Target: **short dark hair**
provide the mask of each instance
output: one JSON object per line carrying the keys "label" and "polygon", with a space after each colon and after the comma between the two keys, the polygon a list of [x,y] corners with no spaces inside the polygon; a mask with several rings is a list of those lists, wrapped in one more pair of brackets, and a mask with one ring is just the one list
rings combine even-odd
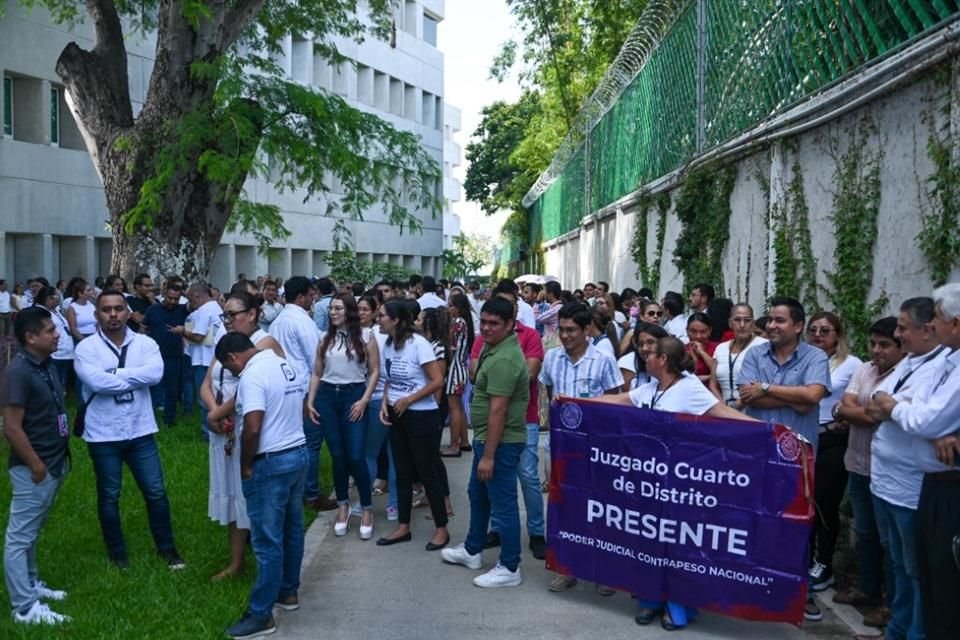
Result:
{"label": "short dark hair", "polygon": [[287,301],[292,301],[301,295],[306,295],[313,286],[309,279],[304,276],[293,276],[284,283],[284,296]]}
{"label": "short dark hair", "polygon": [[102,298],[113,296],[119,296],[125,301],[126,299],[122,292],[120,291],[108,289],[103,289],[96,299],[95,306],[96,309],[99,309]]}
{"label": "short dark hair", "polygon": [[610,289],[609,283],[608,283],[604,281],[598,281],[597,284],[597,288],[602,287],[605,293],[608,293]]}
{"label": "short dark hair", "polygon": [[494,297],[484,303],[481,309],[481,314],[485,313],[499,317],[506,322],[514,320],[514,305],[502,298],[498,297]]}
{"label": "short dark hair", "polygon": [[243,353],[255,347],[249,337],[242,333],[233,331],[226,334],[218,341],[215,351],[215,357],[221,364],[225,363],[227,357],[231,354]]}
{"label": "short dark hair", "polygon": [[528,282],[524,284],[524,288],[530,287],[533,292],[539,294],[543,288],[540,284],[532,282]]}
{"label": "short dark hair", "polygon": [[707,298],[708,302],[714,299],[715,295],[715,290],[713,286],[709,284],[705,283],[699,283],[692,287],[691,291],[695,290],[699,290],[701,294]]}
{"label": "short dark hair", "polygon": [[640,297],[648,299],[653,299],[654,295],[652,289],[648,287],[643,287],[638,290],[637,295]]}
{"label": "short dark hair", "polygon": [[915,325],[921,325],[929,323],[933,321],[935,317],[935,304],[933,298],[929,297],[915,297],[906,300],[900,305],[900,313],[907,313]]}
{"label": "short dark hair", "polygon": [[560,299],[562,292],[562,288],[560,283],[555,281],[548,281],[544,286],[545,291],[550,294],[554,297]]}
{"label": "short dark hair", "polygon": [[[333,282],[329,277],[321,277],[316,282],[317,291],[323,296],[329,295],[334,293],[335,289]],[[288,286],[285,286],[285,293],[288,288]]]}
{"label": "short dark hair", "polygon": [[672,317],[677,317],[683,314],[684,306],[682,299],[669,295],[665,295],[662,305]]}
{"label": "short dark hair", "polygon": [[887,338],[892,340],[899,346],[901,346],[901,340],[895,335],[897,326],[897,318],[891,316],[887,316],[876,321],[870,326],[868,334]]}
{"label": "short dark hair", "polygon": [[408,281],[408,286],[411,288],[422,283],[423,279],[422,275],[414,274],[410,274]]}
{"label": "short dark hair", "polygon": [[517,298],[517,289],[516,284],[508,280],[500,280],[492,292],[493,296],[503,293],[510,295],[515,298]]}
{"label": "short dark hair", "polygon": [[770,299],[769,304],[770,309],[777,306],[785,306],[789,309],[791,320],[795,323],[805,323],[805,311],[800,301],[794,298],[786,296],[775,296]]}
{"label": "short dark hair", "polygon": [[14,332],[17,340],[21,346],[26,345],[27,333],[39,334],[45,327],[46,322],[52,322],[52,318],[50,313],[46,308],[38,306],[32,306],[17,313],[14,323]]}
{"label": "short dark hair", "polygon": [[133,282],[134,286],[140,286],[143,282],[143,281],[147,279],[151,279],[151,275],[144,273],[140,273],[135,276]]}
{"label": "short dark hair", "polygon": [[567,319],[571,320],[578,325],[581,329],[585,329],[592,321],[592,313],[589,306],[580,302],[572,302],[562,306],[558,314],[558,319]]}
{"label": "short dark hair", "polygon": [[596,285],[592,282],[587,282],[583,287],[583,289],[587,289],[585,288],[590,287],[596,288]]}

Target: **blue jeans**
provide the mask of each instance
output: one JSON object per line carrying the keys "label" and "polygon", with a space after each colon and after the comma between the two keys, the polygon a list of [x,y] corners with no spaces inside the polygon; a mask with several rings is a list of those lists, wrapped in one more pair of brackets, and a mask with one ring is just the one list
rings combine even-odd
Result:
{"label": "blue jeans", "polygon": [[260,618],[270,618],[274,602],[297,593],[300,583],[300,573],[304,550],[303,505],[304,486],[308,463],[306,447],[301,447],[265,456],[254,461],[252,478],[241,481],[251,527],[251,544],[257,563],[257,574],[249,599],[248,612]]}
{"label": "blue jeans", "polygon": [[181,376],[182,374],[182,394],[184,411],[187,415],[192,414],[195,400],[199,391],[199,387],[195,387],[195,382],[192,370],[192,362],[190,356],[184,355],[182,359]]}
{"label": "blue jeans", "polygon": [[516,571],[520,561],[521,543],[517,487],[518,467],[526,445],[517,443],[500,443],[495,453],[493,476],[489,481],[481,482],[477,477],[477,466],[483,455],[485,442],[474,440],[474,455],[468,489],[470,501],[470,520],[469,531],[465,544],[466,550],[472,554],[482,553],[489,525],[499,532],[501,541],[499,563],[511,571]]}
{"label": "blue jeans", "polygon": [[209,428],[207,422],[208,409],[202,399],[199,398],[199,392],[201,388],[209,366],[195,365],[192,368],[193,380],[198,403],[200,407],[200,422],[202,434],[205,439],[209,439]]}
{"label": "blue jeans", "polygon": [[891,617],[885,632],[886,640],[921,640],[925,639],[919,584],[919,567],[917,555],[916,524],[916,511],[892,504],[873,495],[874,512],[877,522],[880,540],[890,559],[894,581],[894,591],[891,601]]}
{"label": "blue jeans", "polygon": [[120,516],[119,501],[121,493],[123,463],[127,464],[145,500],[151,533],[158,551],[166,551],[175,549],[171,521],[169,504],[165,488],[160,457],[153,434],[129,440],[106,442],[87,442],[87,448],[93,464],[97,485],[98,515],[106,547],[111,557],[125,555],[126,551]]}
{"label": "blue jeans", "polygon": [[324,439],[324,430],[323,425],[316,425],[308,418],[303,419],[303,429],[306,440],[306,447],[308,464],[306,474],[304,499],[308,501],[321,497],[322,490],[319,479],[319,457]]}
{"label": "blue jeans", "polygon": [[365,458],[365,438],[367,427],[366,415],[361,416],[360,421],[351,421],[349,416],[352,405],[362,398],[365,390],[365,383],[339,385],[321,382],[317,389],[315,405],[331,455],[333,466],[333,477],[338,504],[349,504],[349,478],[351,474],[354,478],[362,508],[372,508],[371,480]]}
{"label": "blue jeans", "polygon": [[859,588],[865,594],[872,597],[879,597],[883,590],[883,579],[886,578],[888,605],[894,591],[894,582],[888,557],[881,546],[876,517],[874,511],[873,498],[870,492],[870,477],[852,472],[848,476],[848,491],[854,516],[854,523],[858,561],[860,570],[859,579]]}
{"label": "blue jeans", "polygon": [[[381,421],[379,415],[383,397],[371,399],[367,408],[365,442],[365,452],[366,462],[371,483],[376,479],[379,454],[389,434],[389,429]],[[396,475],[388,442],[388,506],[396,507]]]}
{"label": "blue jeans", "polygon": [[42,527],[47,518],[63,479],[50,473],[39,483],[33,483],[31,470],[26,465],[17,465],[8,469],[13,492],[3,551],[4,578],[13,610],[22,614],[27,612],[37,600],[36,587],[38,576],[36,557],[36,545]]}
{"label": "blue jeans", "polygon": [[177,406],[180,402],[183,385],[183,357],[168,358],[164,357],[163,362],[164,368],[161,383],[151,388],[151,392],[156,392],[153,396],[154,407],[163,405],[164,411],[164,423],[168,426],[172,426],[176,419]]}
{"label": "blue jeans", "polygon": [[542,488],[539,476],[539,460],[538,456],[539,436],[539,424],[529,422],[526,426],[527,432],[527,441],[518,468],[518,475],[526,512],[528,536],[544,536],[545,531],[544,514],[544,504]]}

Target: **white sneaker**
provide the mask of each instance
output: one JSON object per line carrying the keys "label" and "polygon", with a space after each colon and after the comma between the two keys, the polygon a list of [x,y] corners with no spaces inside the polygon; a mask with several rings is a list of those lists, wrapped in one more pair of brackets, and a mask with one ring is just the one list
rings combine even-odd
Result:
{"label": "white sneaker", "polygon": [[477,570],[482,568],[482,553],[471,554],[466,550],[465,545],[462,543],[454,547],[448,547],[441,550],[441,556],[444,561],[451,564],[459,564],[471,569]]}
{"label": "white sneaker", "polygon": [[45,604],[37,600],[28,611],[25,615],[18,612],[14,612],[13,617],[15,622],[25,624],[49,624],[53,625],[68,622],[72,619],[68,616],[54,612]]}
{"label": "white sneaker", "polygon": [[67,591],[51,589],[42,581],[36,581],[35,588],[37,597],[41,599],[59,601],[65,599],[67,595]]}
{"label": "white sneaker", "polygon": [[397,521],[399,516],[398,509],[395,507],[387,507],[386,511],[387,515],[387,521]]}
{"label": "white sneaker", "polygon": [[522,579],[519,567],[512,572],[505,567],[498,563],[495,567],[485,574],[476,577],[473,581],[475,586],[483,588],[512,587],[521,585]]}

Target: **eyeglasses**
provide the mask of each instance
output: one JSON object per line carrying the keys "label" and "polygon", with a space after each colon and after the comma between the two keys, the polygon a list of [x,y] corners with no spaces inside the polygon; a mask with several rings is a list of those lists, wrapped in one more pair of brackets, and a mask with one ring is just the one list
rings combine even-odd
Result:
{"label": "eyeglasses", "polygon": [[807,334],[811,336],[826,336],[835,331],[832,327],[809,327],[807,330]]}
{"label": "eyeglasses", "polygon": [[247,312],[250,309],[242,309],[244,310],[232,311],[226,311],[220,315],[221,320],[226,323],[232,323],[237,315]]}

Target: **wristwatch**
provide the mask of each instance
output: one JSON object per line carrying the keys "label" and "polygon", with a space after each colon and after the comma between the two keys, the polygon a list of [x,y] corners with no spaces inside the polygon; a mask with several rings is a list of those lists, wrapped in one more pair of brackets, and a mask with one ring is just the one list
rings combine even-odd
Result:
{"label": "wristwatch", "polygon": [[763,395],[767,395],[769,392],[770,387],[770,383],[765,382],[761,384],[761,390],[763,394]]}
{"label": "wristwatch", "polygon": [[839,414],[840,408],[841,407],[840,403],[838,403],[833,406],[831,410],[831,414],[834,420],[836,420],[839,418]]}

